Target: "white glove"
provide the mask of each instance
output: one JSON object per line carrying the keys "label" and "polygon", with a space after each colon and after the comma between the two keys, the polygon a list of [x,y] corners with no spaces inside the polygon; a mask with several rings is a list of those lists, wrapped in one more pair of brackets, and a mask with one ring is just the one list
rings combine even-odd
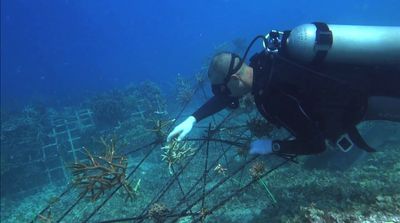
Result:
{"label": "white glove", "polygon": [[181,141],[191,130],[196,122],[196,120],[194,116],[189,116],[187,119],[173,129],[171,133],[169,134],[167,138],[167,142],[170,142],[172,138],[178,136],[177,141]]}
{"label": "white glove", "polygon": [[272,153],[273,149],[273,145],[272,140],[268,139],[259,139],[252,142],[250,148],[251,146],[249,153],[255,155],[266,155]]}

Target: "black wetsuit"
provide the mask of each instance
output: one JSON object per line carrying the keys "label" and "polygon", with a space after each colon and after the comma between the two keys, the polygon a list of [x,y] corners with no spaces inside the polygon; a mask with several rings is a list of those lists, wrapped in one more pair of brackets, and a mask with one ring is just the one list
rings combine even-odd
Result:
{"label": "black wetsuit", "polygon": [[[362,139],[354,126],[364,119],[368,106],[368,99],[372,96],[379,96],[395,98],[400,98],[400,73],[398,68],[390,68],[342,65],[320,65],[300,66],[287,60],[282,56],[272,56],[262,52],[252,56],[250,65],[253,69],[253,87],[252,91],[258,111],[269,121],[276,125],[284,127],[296,138],[292,140],[274,141],[280,145],[279,153],[304,155],[320,153],[325,150],[325,139],[335,142],[345,133],[351,133],[357,142],[358,146],[368,151],[373,150]],[[214,96],[192,115],[199,121],[215,113],[230,105],[234,101],[232,97]],[[376,117],[372,119],[381,119]]]}

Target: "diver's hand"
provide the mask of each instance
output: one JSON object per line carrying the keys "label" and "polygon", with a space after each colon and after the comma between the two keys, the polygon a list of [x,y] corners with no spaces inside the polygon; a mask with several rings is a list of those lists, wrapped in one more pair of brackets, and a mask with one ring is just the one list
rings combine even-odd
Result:
{"label": "diver's hand", "polygon": [[169,134],[167,138],[167,142],[170,142],[172,138],[177,137],[177,141],[181,141],[191,130],[193,126],[196,122],[196,120],[194,116],[189,116],[187,119],[173,129],[171,133]]}
{"label": "diver's hand", "polygon": [[249,153],[255,155],[266,155],[272,153],[272,140],[266,139],[260,139],[252,142],[251,144]]}

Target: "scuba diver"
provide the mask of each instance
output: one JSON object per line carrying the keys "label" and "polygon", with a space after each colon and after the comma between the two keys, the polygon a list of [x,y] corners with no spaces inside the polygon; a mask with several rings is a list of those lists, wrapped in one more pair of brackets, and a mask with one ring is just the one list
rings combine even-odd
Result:
{"label": "scuba diver", "polygon": [[[353,148],[358,148],[371,153],[376,150],[366,143],[355,126],[361,122],[368,120],[386,120],[400,122],[400,27],[333,25],[318,22],[299,26],[289,31],[279,31],[273,30],[265,36],[258,36],[251,42],[242,58],[233,53],[223,52],[214,56],[208,70],[208,75],[214,96],[184,121],[173,129],[167,137],[167,142],[176,137],[179,142],[190,132],[195,123],[228,107],[233,108],[238,107],[238,99],[249,92],[253,95],[257,109],[269,122],[287,129],[293,137],[286,140],[259,139],[252,142],[250,148],[250,154],[265,154],[276,153],[294,155],[305,155],[321,153],[326,149],[327,144],[336,146],[346,152]],[[249,65],[245,63],[246,56],[254,42],[261,37],[265,49],[251,57]]]}

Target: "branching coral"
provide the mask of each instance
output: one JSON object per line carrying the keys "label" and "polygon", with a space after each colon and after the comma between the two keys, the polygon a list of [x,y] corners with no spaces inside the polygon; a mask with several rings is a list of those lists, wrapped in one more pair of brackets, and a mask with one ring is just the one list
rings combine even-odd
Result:
{"label": "branching coral", "polygon": [[104,155],[101,156],[92,154],[88,149],[84,149],[87,157],[87,162],[79,162],[70,166],[73,176],[73,184],[79,188],[83,189],[82,195],[89,195],[92,201],[96,200],[108,190],[116,186],[122,185],[127,195],[127,199],[133,199],[136,195],[140,182],[140,180],[134,188],[126,181],[127,158],[123,156],[119,156],[115,154],[116,146],[116,141],[114,137],[108,144],[105,139],[101,137],[101,141],[105,147]]}
{"label": "branching coral", "polygon": [[165,138],[166,134],[165,129],[165,127],[169,125],[175,121],[175,119],[163,121],[164,120],[160,120],[156,119],[158,120],[153,120],[153,127],[150,129],[148,130],[155,133],[157,137],[157,139],[161,140]]}
{"label": "branching coral", "polygon": [[159,203],[155,203],[150,207],[149,212],[149,216],[154,222],[158,223],[165,222],[165,220],[167,216],[170,212],[170,211],[165,204]]}
{"label": "branching coral", "polygon": [[179,74],[177,76],[177,101],[182,104],[186,104],[187,103],[192,99],[194,92],[193,88],[190,83],[186,80]]}
{"label": "branching coral", "polygon": [[274,130],[274,126],[268,122],[265,121],[265,120],[257,118],[253,118],[248,121],[247,122],[247,126],[253,136],[258,137],[258,138],[264,136],[270,136],[271,132]]}
{"label": "branching coral", "polygon": [[255,102],[253,96],[249,94],[247,94],[242,97],[241,97],[239,101],[239,105],[240,109],[248,113],[250,113],[255,107]]}
{"label": "branching coral", "polygon": [[250,174],[253,178],[257,179],[260,184],[261,185],[262,185],[267,193],[268,197],[272,202],[273,203],[277,203],[277,202],[274,196],[269,189],[266,182],[262,177],[266,171],[267,171],[263,162],[260,162],[258,161],[251,166],[250,170]]}
{"label": "branching coral", "polygon": [[253,178],[260,179],[260,178],[265,172],[266,171],[265,166],[263,162],[256,162],[251,166],[250,170],[250,174]]}
{"label": "branching coral", "polygon": [[165,146],[161,148],[163,150],[162,159],[163,160],[164,160],[168,163],[169,173],[173,175],[172,165],[194,154],[195,149],[191,147],[193,146],[185,142],[173,140]]}
{"label": "branching coral", "polygon": [[202,73],[198,73],[195,75],[197,84],[202,85],[205,83],[206,79],[204,74]]}
{"label": "branching coral", "polygon": [[214,169],[214,171],[221,175],[226,175],[227,168],[225,168],[219,163]]}

